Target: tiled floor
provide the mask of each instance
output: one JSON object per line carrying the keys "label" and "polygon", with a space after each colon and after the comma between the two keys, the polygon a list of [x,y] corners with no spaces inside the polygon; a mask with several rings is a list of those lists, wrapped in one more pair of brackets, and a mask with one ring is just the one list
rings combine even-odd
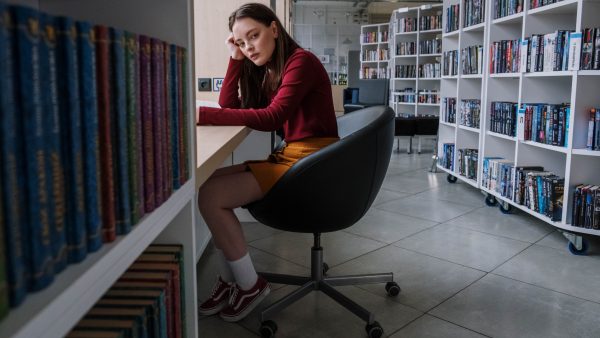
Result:
{"label": "tiled floor", "polygon": [[[469,185],[461,183],[449,184],[444,173],[428,173],[432,154],[412,155],[394,153],[383,187],[371,209],[360,222],[346,230],[321,236],[325,260],[330,266],[330,275],[382,272],[394,272],[395,280],[403,290],[397,298],[387,298],[383,285],[374,285],[338,288],[345,294],[373,312],[389,337],[600,337],[600,240],[590,237],[589,256],[573,256],[566,250],[567,240],[552,227],[521,212],[510,215],[501,214],[498,208],[485,207],[483,195]],[[363,322],[323,294],[314,292],[272,318],[278,323],[277,337],[367,337]],[[244,229],[257,270],[305,275],[309,272],[311,235],[281,232],[256,223],[244,223]],[[274,285],[272,293],[263,304],[241,323],[226,323],[215,316],[199,319],[200,337],[258,337],[258,310],[293,290],[290,286]],[[199,299],[206,297],[214,281],[215,271],[212,250],[209,246],[198,264]]]}

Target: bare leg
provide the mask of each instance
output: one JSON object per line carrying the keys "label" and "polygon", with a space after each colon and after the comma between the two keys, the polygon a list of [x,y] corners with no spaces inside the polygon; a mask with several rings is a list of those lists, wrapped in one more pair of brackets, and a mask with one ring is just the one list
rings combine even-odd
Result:
{"label": "bare leg", "polygon": [[235,171],[240,168],[245,171],[244,165],[234,169],[234,167],[222,168],[234,172],[211,176],[200,188],[198,194],[198,207],[212,234],[217,247],[222,250],[225,256],[228,261],[234,261],[239,259],[247,253],[247,248],[240,222],[234,214],[233,209],[263,198],[263,194],[257,181],[251,172],[243,171]]}
{"label": "bare leg", "polygon": [[230,174],[242,172],[246,171],[247,166],[244,164],[238,164],[234,165],[220,168],[216,170],[215,171],[210,177],[210,178]]}

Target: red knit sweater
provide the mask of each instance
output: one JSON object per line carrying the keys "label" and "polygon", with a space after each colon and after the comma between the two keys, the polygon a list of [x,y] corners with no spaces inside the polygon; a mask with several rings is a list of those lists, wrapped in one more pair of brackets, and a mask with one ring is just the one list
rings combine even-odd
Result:
{"label": "red knit sweater", "polygon": [[284,67],[281,84],[268,106],[260,109],[240,109],[240,101],[238,95],[238,85],[241,71],[242,61],[230,59],[228,69],[222,85],[219,102],[222,108],[199,107],[198,124],[203,125],[209,124],[218,125],[243,125],[261,131],[274,131],[283,127],[286,142],[296,141],[309,137],[338,137],[338,133],[330,83],[327,73],[318,59],[310,52],[297,48],[289,57]]}

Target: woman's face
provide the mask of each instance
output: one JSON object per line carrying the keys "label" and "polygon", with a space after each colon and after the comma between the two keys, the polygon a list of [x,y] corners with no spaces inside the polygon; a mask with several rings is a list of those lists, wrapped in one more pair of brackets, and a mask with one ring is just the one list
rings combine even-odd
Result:
{"label": "woman's face", "polygon": [[245,56],[258,66],[262,66],[271,60],[275,47],[275,40],[278,36],[277,27],[274,20],[269,27],[251,18],[246,17],[236,20],[232,28],[234,42],[240,49]]}

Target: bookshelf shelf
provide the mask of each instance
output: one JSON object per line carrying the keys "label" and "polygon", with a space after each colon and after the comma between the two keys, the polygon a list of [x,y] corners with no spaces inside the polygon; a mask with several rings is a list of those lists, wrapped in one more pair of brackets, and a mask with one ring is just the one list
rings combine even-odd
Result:
{"label": "bookshelf shelf", "polygon": [[458,79],[458,75],[454,75],[452,76],[442,76],[441,78],[443,79],[456,80]]}
{"label": "bookshelf shelf", "polygon": [[460,30],[454,30],[456,31],[446,32],[448,33],[443,33],[442,37],[444,38],[457,37],[458,37]]}
{"label": "bookshelf shelf", "polygon": [[573,76],[575,73],[575,71],[552,71],[548,72],[537,72],[523,73],[524,77],[532,78],[535,77],[564,77]]}
{"label": "bookshelf shelf", "polygon": [[521,22],[524,16],[524,12],[514,14],[510,15],[500,18],[492,20],[492,24],[517,24]]}
{"label": "bookshelf shelf", "polygon": [[398,32],[394,34],[397,36],[405,36],[416,35],[420,32],[416,31],[413,31],[409,32]]}
{"label": "bookshelf shelf", "polygon": [[437,168],[453,176],[457,175],[451,170],[443,167],[439,165],[437,165]]}
{"label": "bookshelf shelf", "polygon": [[[361,50],[360,55],[361,63],[359,77],[361,79],[367,79],[390,78],[390,72],[388,65],[390,54],[388,37],[391,32],[388,23],[385,24],[371,24],[361,26],[361,32],[360,36]],[[367,58],[371,60],[365,61],[362,61]]]}
{"label": "bookshelf shelf", "polygon": [[[414,81],[414,88],[418,88],[415,96],[423,95],[427,98],[422,101],[439,100],[440,77],[426,78],[420,76],[419,65],[437,63],[442,54],[437,52],[442,50],[435,50],[436,42],[430,42],[435,39],[441,45],[442,28],[435,28],[427,30],[418,30],[409,34],[403,33],[390,34],[389,50],[393,53],[401,48],[400,43],[414,42],[416,54],[409,57],[405,56],[392,56],[389,63],[389,69],[392,76],[396,74],[396,67],[402,65],[416,65],[415,78],[403,78],[391,77],[390,82],[390,92],[393,93],[409,85],[409,81]],[[441,16],[442,4],[435,4],[426,8],[416,7],[403,8],[393,11],[390,18],[389,26],[393,32],[398,30],[404,19],[412,19],[406,22],[416,23],[417,28],[428,27],[441,27],[441,19],[435,26],[435,19],[421,22],[422,18],[428,16]],[[398,113],[410,114],[416,116],[420,115],[420,110],[426,111],[426,113],[439,115],[439,105],[416,103],[410,104],[390,101],[390,107]],[[413,74],[398,73],[398,75],[411,75]],[[438,75],[434,73],[424,73],[430,75]],[[427,51],[427,54],[422,54],[421,51]]]}
{"label": "bookshelf shelf", "polygon": [[[182,244],[185,276],[184,284],[186,321],[185,326],[188,337],[198,337],[196,288],[195,229],[195,171],[192,167],[195,163],[194,92],[194,41],[193,0],[179,0],[167,2],[157,0],[108,0],[100,1],[39,0],[26,2],[29,6],[53,15],[70,17],[153,37],[184,47],[187,51],[185,81],[188,111],[183,112],[188,124],[186,144],[189,152],[189,179],[154,211],[145,215],[126,235],[118,236],[115,241],[103,245],[98,251],[91,253],[80,263],[68,265],[65,270],[55,276],[54,282],[41,291],[29,293],[22,304],[12,309],[0,323],[0,338],[28,338],[37,337],[54,338],[64,337],[135,260],[152,243]],[[23,1],[9,0],[8,3],[23,5]]]}
{"label": "bookshelf shelf", "polygon": [[415,58],[418,56],[416,55],[395,55],[394,58]]}
{"label": "bookshelf shelf", "polygon": [[408,106],[416,106],[416,103],[404,102],[394,102],[394,104]]}
{"label": "bookshelf shelf", "polygon": [[481,74],[463,74],[459,76],[464,79],[480,79],[484,76]]}
{"label": "bookshelf shelf", "polygon": [[571,153],[574,155],[584,156],[599,157],[600,157],[600,151],[596,151],[585,149],[572,149]]}
{"label": "bookshelf shelf", "polygon": [[419,106],[427,106],[434,107],[438,107],[441,105],[438,103],[418,103]]}
{"label": "bookshelf shelf", "polygon": [[547,5],[533,9],[529,9],[527,13],[529,15],[533,15],[564,14],[573,14],[577,13],[578,4],[578,0],[564,0],[553,4]]}
{"label": "bookshelf shelf", "polygon": [[600,70],[581,70],[577,71],[577,73],[579,76],[600,76]]}
{"label": "bookshelf shelf", "polygon": [[479,32],[484,30],[486,25],[486,23],[485,22],[481,23],[462,28],[462,32]]}
{"label": "bookshelf shelf", "polygon": [[454,177],[457,177],[462,181],[476,188],[478,187],[478,182],[472,179],[466,177],[462,175],[457,175]]}
{"label": "bookshelf shelf", "polygon": [[449,127],[456,128],[456,124],[455,123],[451,123],[443,121],[440,120],[440,125],[444,125]]}
{"label": "bookshelf shelf", "polygon": [[488,130],[486,133],[491,136],[498,138],[507,140],[515,142],[516,141],[516,137],[506,135],[494,132]]}
{"label": "bookshelf shelf", "polygon": [[569,148],[557,146],[545,144],[532,141],[522,141],[521,139],[520,143],[531,146],[545,149],[566,154],[567,153],[569,152]]}
{"label": "bookshelf shelf", "polygon": [[458,125],[458,128],[464,130],[469,131],[475,133],[480,133],[480,129],[466,126],[462,125]]}
{"label": "bookshelf shelf", "polygon": [[497,73],[495,74],[489,74],[490,78],[519,78],[521,73]]}

